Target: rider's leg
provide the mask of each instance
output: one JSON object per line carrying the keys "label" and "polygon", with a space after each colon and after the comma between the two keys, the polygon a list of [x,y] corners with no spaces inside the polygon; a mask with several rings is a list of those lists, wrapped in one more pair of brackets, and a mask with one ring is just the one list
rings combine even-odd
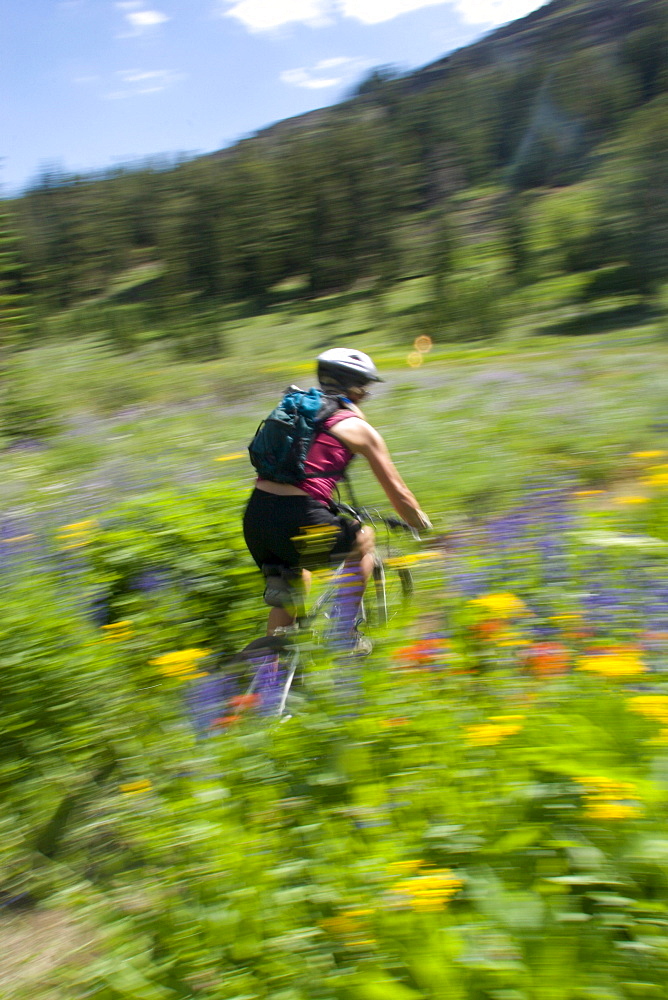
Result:
{"label": "rider's leg", "polygon": [[[338,602],[340,607],[340,614],[336,631],[343,641],[347,641],[348,634],[353,632],[366,584],[373,571],[375,547],[375,534],[372,528],[368,526],[358,530],[355,536],[353,546],[344,563],[344,568],[340,577],[339,586],[342,600]],[[295,617],[293,610],[285,607],[272,607],[268,616],[267,635],[275,634],[276,629],[288,627],[294,623]],[[303,596],[308,595],[311,585],[311,572],[304,569],[302,573],[301,587]]]}
{"label": "rider's leg", "polygon": [[355,536],[355,544],[354,548],[346,559],[346,565],[357,563],[359,566],[359,571],[365,583],[367,582],[373,571],[375,556],[375,533],[372,527],[367,526],[360,529]]}
{"label": "rider's leg", "polygon": [[355,646],[357,640],[356,626],[366,584],[373,570],[375,547],[375,536],[372,528],[367,526],[356,533],[354,546],[345,561],[338,583],[336,603],[337,610],[335,623],[330,636],[330,643],[337,650],[349,650]]}
{"label": "rider's leg", "polygon": [[[295,619],[294,609],[282,607],[272,607],[268,616],[267,629],[267,635],[274,635],[276,629],[288,627],[294,623]],[[307,570],[302,570],[301,591],[304,597],[309,594],[311,583],[311,573]]]}

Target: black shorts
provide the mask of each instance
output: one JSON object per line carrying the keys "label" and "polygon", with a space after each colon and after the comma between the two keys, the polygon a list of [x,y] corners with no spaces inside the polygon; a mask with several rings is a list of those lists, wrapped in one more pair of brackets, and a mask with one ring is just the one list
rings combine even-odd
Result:
{"label": "black shorts", "polygon": [[332,560],[344,558],[354,547],[355,537],[361,526],[359,522],[336,514],[322,503],[308,496],[294,495],[282,496],[255,489],[245,510],[243,521],[244,537],[250,553],[259,567],[265,564],[311,569],[328,565]]}

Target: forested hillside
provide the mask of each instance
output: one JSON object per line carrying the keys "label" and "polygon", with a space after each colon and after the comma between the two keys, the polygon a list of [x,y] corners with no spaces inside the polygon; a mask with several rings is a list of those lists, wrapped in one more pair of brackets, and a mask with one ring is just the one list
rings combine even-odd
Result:
{"label": "forested hillside", "polygon": [[[586,294],[623,289],[651,297],[668,274],[668,13],[663,0],[555,0],[540,10],[435,63],[405,77],[383,69],[374,71],[344,104],[278,124],[221,152],[168,168],[116,169],[104,175],[73,177],[46,172],[21,198],[4,202],[3,281],[5,342],[25,345],[62,331],[69,337],[114,325],[119,346],[147,328],[179,330],[196,315],[211,322],[221,304],[243,301],[250,310],[263,310],[280,294],[318,295],[362,283],[377,300],[395,280],[416,275],[433,275],[433,301],[420,320],[433,336],[449,337],[443,315],[456,313],[465,277],[486,276],[497,302],[513,289],[554,273],[592,273]],[[84,302],[89,306],[59,325],[53,315]],[[456,337],[476,335],[470,325]]]}

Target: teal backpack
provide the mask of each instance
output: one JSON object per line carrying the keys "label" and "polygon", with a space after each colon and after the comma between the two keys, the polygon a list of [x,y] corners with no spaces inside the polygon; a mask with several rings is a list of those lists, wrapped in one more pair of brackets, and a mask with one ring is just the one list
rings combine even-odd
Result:
{"label": "teal backpack", "polygon": [[302,390],[295,386],[290,386],[277,406],[259,426],[248,448],[251,462],[260,478],[296,485],[308,478],[305,472],[305,464],[310,447],[315,437],[322,429],[324,423],[340,406],[338,399],[327,396],[317,388]]}

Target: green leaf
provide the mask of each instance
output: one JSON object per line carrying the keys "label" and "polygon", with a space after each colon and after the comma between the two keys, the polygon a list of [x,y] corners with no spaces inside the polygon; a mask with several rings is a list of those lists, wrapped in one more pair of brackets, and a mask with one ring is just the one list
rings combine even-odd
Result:
{"label": "green leaf", "polygon": [[505,854],[520,850],[533,844],[540,840],[542,829],[536,826],[525,826],[508,832],[496,841],[489,849],[489,853],[494,854]]}
{"label": "green leaf", "polygon": [[350,1000],[424,1000],[424,994],[419,993],[400,983],[396,980],[379,971],[377,974],[355,976],[346,990]]}

